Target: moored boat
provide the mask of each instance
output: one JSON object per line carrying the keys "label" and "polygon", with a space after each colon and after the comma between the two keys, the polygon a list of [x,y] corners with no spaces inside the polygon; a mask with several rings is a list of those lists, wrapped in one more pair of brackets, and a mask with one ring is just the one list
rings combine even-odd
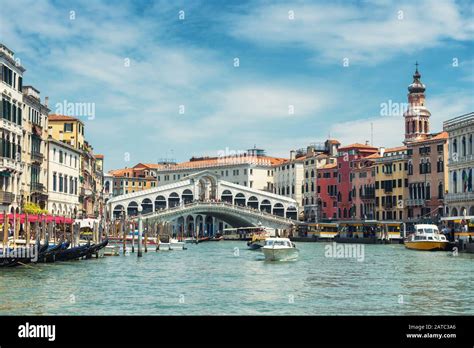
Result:
{"label": "moored boat", "polygon": [[436,251],[442,251],[447,249],[449,242],[444,235],[440,233],[436,225],[426,224],[416,224],[415,227],[415,232],[409,235],[404,242],[406,248],[415,250]]}
{"label": "moored boat", "polygon": [[174,238],[170,238],[169,242],[171,251],[172,250],[185,250],[185,243],[178,240],[179,239]]}
{"label": "moored boat", "polygon": [[299,250],[295,247],[297,246],[287,238],[268,238],[265,240],[265,244],[262,248],[266,261],[288,261],[297,259],[299,254]]}

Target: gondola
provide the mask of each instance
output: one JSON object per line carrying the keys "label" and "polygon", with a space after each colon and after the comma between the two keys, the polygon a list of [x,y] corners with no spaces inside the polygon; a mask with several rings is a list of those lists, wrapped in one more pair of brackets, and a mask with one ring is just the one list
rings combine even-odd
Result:
{"label": "gondola", "polygon": [[[69,243],[64,243],[60,240],[59,243],[49,248],[42,254],[38,257],[38,262],[54,262],[55,260],[55,255],[61,250],[66,249],[69,244]],[[66,248],[64,248],[64,244],[67,244]]]}
{"label": "gondola", "polygon": [[78,259],[86,255],[87,251],[90,247],[90,244],[85,244],[87,245],[83,245],[58,251],[55,256],[55,261],[66,261],[71,260]]}
{"label": "gondola", "polygon": [[87,258],[91,258],[93,254],[97,252],[103,248],[107,245],[109,241],[108,238],[106,239],[100,243],[92,245],[87,252],[86,257]]}

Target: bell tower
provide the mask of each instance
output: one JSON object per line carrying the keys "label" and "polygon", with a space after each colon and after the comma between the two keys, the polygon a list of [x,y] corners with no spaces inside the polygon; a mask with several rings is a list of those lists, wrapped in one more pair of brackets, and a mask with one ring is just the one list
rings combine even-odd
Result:
{"label": "bell tower", "polygon": [[430,132],[429,121],[431,114],[425,105],[425,94],[424,94],[426,87],[420,80],[421,76],[418,70],[418,63],[415,63],[416,70],[413,76],[413,82],[408,87],[408,107],[404,114],[405,126],[405,138],[404,143],[406,144],[412,141],[420,140],[426,138]]}

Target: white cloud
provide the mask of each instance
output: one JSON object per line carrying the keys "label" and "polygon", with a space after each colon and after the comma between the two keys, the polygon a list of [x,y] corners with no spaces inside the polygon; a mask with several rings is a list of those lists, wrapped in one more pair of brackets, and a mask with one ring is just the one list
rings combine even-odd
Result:
{"label": "white cloud", "polygon": [[[451,0],[433,2],[428,0],[412,2],[405,1],[396,3],[380,1],[370,3],[310,4],[304,3],[270,5],[264,3],[251,9],[247,15],[230,15],[230,32],[234,37],[247,40],[263,46],[302,46],[315,53],[315,61],[325,60],[340,63],[345,56],[352,62],[376,63],[401,53],[410,53],[422,48],[439,46],[447,39],[463,41],[470,40],[474,31],[474,25],[469,17],[462,13],[460,6]],[[290,20],[288,11],[294,11],[294,20]]]}

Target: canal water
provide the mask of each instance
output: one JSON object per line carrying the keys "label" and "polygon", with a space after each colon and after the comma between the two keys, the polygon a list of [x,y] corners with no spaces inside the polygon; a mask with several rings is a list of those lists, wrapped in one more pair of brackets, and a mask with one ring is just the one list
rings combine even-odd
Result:
{"label": "canal water", "polygon": [[297,243],[300,253],[299,260],[291,262],[265,262],[261,252],[246,250],[246,242],[222,241],[190,245],[186,251],[149,252],[139,259],[134,254],[79,261],[37,265],[0,270],[0,315],[7,315],[391,315],[451,315],[474,314],[474,286],[474,255],[462,254],[455,256],[447,252],[423,252],[407,250],[401,245],[365,245],[363,259],[330,257],[325,243]]}

